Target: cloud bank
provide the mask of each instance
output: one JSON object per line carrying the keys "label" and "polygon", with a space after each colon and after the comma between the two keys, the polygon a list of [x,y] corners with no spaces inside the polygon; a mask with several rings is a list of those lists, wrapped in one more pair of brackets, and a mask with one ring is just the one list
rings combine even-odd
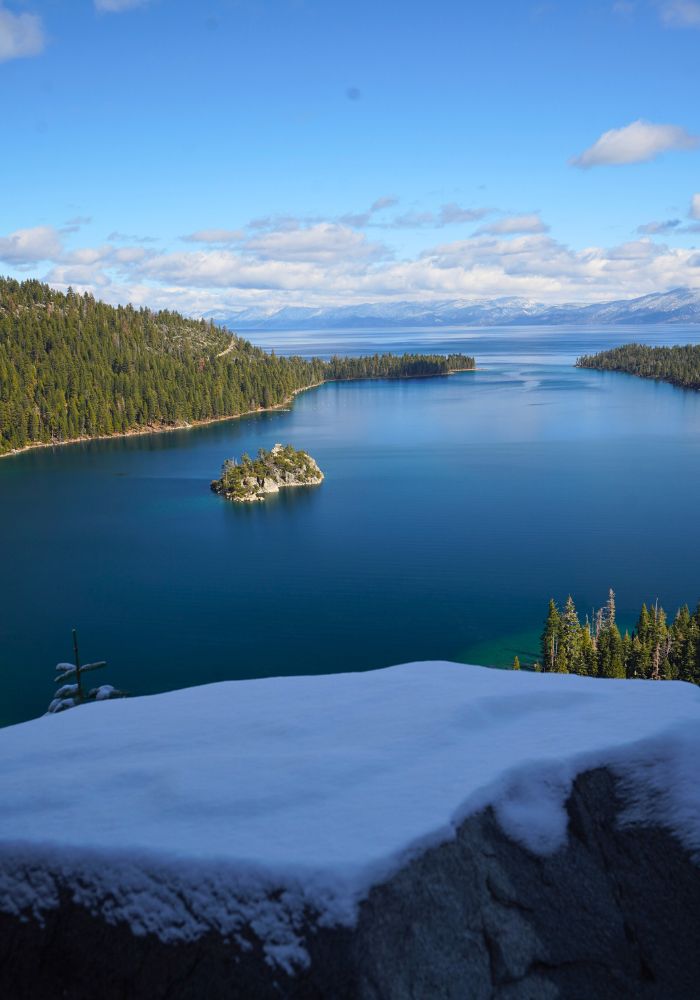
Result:
{"label": "cloud bank", "polygon": [[[58,287],[89,291],[110,302],[173,308],[195,315],[213,311],[219,313],[254,305],[273,309],[291,305],[327,306],[376,301],[459,299],[468,300],[513,296],[549,303],[606,301],[684,286],[700,289],[700,256],[696,249],[672,247],[650,236],[692,231],[696,223],[678,224],[678,220],[646,224],[640,237],[611,247],[593,246],[577,250],[555,239],[537,212],[503,216],[463,238],[431,243],[412,256],[401,258],[381,240],[335,219],[303,221],[289,217],[256,221],[240,230],[220,228],[202,229],[188,235],[181,247],[163,249],[142,242],[122,243],[113,239],[97,245],[74,245],[82,238],[79,228],[29,227],[0,236],[0,262],[22,273],[30,272]],[[700,195],[693,196],[690,212],[694,219],[700,219]]]}

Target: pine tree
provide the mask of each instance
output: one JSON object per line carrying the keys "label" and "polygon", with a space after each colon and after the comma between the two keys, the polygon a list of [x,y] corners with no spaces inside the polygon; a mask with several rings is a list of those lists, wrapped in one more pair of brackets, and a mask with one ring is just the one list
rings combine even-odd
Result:
{"label": "pine tree", "polygon": [[627,630],[626,630],[622,640],[622,659],[624,671],[624,676],[629,677],[633,676],[632,671],[632,638]]}
{"label": "pine tree", "polygon": [[512,668],[514,670],[519,671],[521,668],[519,657],[516,655],[514,658]]}
{"label": "pine tree", "polygon": [[596,650],[588,618],[585,624],[581,629],[580,637],[581,657],[581,666],[580,673],[590,676],[595,676],[597,673],[597,657]]}
{"label": "pine tree", "polygon": [[615,626],[616,616],[615,595],[613,589],[610,588],[605,610],[604,619],[605,623],[610,627]]}
{"label": "pine tree", "polygon": [[75,663],[59,663],[56,668],[57,672],[55,682],[60,685],[47,709],[47,714],[55,714],[77,706],[89,701],[99,701],[126,697],[125,692],[119,690],[110,685],[103,685],[86,691],[83,682],[83,675],[88,672],[103,668],[107,665],[105,661],[83,664],[80,660],[77,631],[73,628],[72,637]]}
{"label": "pine tree", "polygon": [[599,637],[597,650],[598,662],[598,675],[602,677],[617,678],[622,678],[626,677],[623,656],[623,644],[621,635],[615,624],[610,625],[606,623],[603,628]]}
{"label": "pine tree", "polygon": [[546,672],[552,672],[556,671],[558,648],[561,630],[561,616],[554,600],[550,598],[548,613],[541,639],[541,651],[542,669]]}
{"label": "pine tree", "polygon": [[664,675],[665,664],[670,650],[670,637],[666,622],[666,615],[663,608],[659,607],[657,599],[653,611],[651,625],[651,678],[655,680],[662,679]]}
{"label": "pine tree", "polygon": [[561,621],[560,631],[559,654],[557,659],[559,672],[581,673],[582,664],[582,647],[581,626],[572,596],[568,595]]}

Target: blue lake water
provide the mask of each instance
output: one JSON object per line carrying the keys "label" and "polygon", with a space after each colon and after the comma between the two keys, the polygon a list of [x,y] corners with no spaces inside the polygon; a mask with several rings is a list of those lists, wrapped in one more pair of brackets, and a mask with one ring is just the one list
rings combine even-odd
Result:
{"label": "blue lake water", "polygon": [[[250,338],[281,353],[362,353],[376,350],[465,351],[476,355],[480,370],[444,378],[328,384],[298,396],[290,409],[178,432],[36,450],[0,462],[0,523],[3,527],[0,573],[0,725],[41,714],[53,693],[53,664],[71,658],[70,628],[78,626],[84,658],[109,660],[101,679],[140,694],[230,678],[367,669],[409,660],[440,658],[504,665],[534,653],[549,595],[564,599],[570,590],[582,610],[603,602],[609,585],[616,587],[622,620],[631,620],[642,600],[660,599],[669,610],[700,598],[700,531],[700,394],[620,375],[574,369],[576,355],[633,340],[668,344],[700,340],[700,329],[691,327],[666,330],[548,330],[271,333]],[[208,489],[224,458],[286,441],[311,452],[327,475],[321,487],[288,491],[259,505],[236,505],[218,498]]]}

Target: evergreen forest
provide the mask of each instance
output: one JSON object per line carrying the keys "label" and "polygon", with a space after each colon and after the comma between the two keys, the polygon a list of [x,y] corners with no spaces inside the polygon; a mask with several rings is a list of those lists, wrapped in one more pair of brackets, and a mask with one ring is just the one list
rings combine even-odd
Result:
{"label": "evergreen forest", "polygon": [[700,684],[700,604],[692,614],[686,604],[680,608],[671,622],[658,603],[642,606],[634,631],[621,634],[616,621],[615,595],[611,588],[606,605],[581,622],[572,597],[568,597],[562,610],[551,599],[541,638],[540,661],[534,664],[534,669],[543,672],[569,673],[599,677],[622,678],[672,679]]}
{"label": "evergreen forest", "polygon": [[474,359],[464,355],[377,355],[355,358],[310,359],[280,356],[265,351],[207,321],[189,319],[175,312],[110,306],[87,294],[61,293],[36,280],[0,279],[0,455],[31,444],[48,444],[148,429],[158,429],[231,416],[282,404],[298,390],[329,380],[440,375],[474,368]]}
{"label": "evergreen forest", "polygon": [[683,388],[700,389],[700,345],[691,345],[667,347],[652,347],[633,343],[595,354],[580,357],[575,364],[579,367],[620,372],[632,374],[645,378],[661,380]]}

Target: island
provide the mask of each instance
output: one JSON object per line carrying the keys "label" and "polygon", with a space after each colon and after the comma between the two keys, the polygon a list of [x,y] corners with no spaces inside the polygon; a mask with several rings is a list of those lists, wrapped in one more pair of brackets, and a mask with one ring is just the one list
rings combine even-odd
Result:
{"label": "island", "polygon": [[316,485],[323,481],[324,476],[316,462],[308,453],[294,449],[293,445],[276,443],[270,451],[260,448],[255,459],[244,453],[240,460],[228,459],[223,464],[220,478],[211,482],[211,489],[227,499],[239,502],[251,502],[262,501],[270,494],[277,493],[281,488]]}

